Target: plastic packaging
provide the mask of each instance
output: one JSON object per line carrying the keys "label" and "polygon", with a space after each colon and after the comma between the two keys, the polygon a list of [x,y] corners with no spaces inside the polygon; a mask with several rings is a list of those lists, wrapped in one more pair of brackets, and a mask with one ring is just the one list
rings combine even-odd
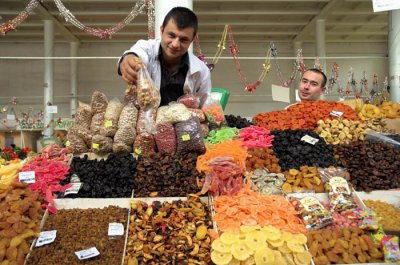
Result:
{"label": "plastic packaging", "polygon": [[193,117],[186,121],[174,124],[175,128],[177,143],[177,153],[194,152],[203,153],[205,152],[205,148],[201,134],[200,122],[199,122],[198,118]]}
{"label": "plastic packaging", "polygon": [[178,98],[177,102],[184,104],[187,108],[189,108],[198,109],[199,107],[200,102],[199,98],[194,95],[190,93],[188,93]]}
{"label": "plastic packaging", "polygon": [[400,149],[400,142],[397,141],[389,137],[382,133],[370,130],[365,134],[365,139],[368,140],[376,142],[382,142],[388,144],[389,144],[397,149]]}
{"label": "plastic packaging", "polygon": [[201,109],[189,108],[188,109],[191,113],[191,115],[198,118],[201,123],[205,121],[206,119],[204,113]]}
{"label": "plastic packaging", "polygon": [[207,123],[201,123],[200,126],[200,131],[201,137],[205,138],[208,136],[210,129],[209,131],[209,127]]}
{"label": "plastic packaging", "polygon": [[118,129],[114,137],[114,143],[125,144],[123,145],[131,146],[133,145],[136,135],[136,131],[134,127],[123,127]]}
{"label": "plastic packaging", "polygon": [[151,79],[146,67],[145,67],[143,63],[139,62],[140,68],[138,72],[137,85],[137,97],[139,105],[141,110],[146,110],[150,108],[158,108],[160,104],[161,100],[160,92],[158,90],[155,86],[153,80]]}
{"label": "plastic packaging", "polygon": [[381,245],[383,249],[385,260],[385,262],[396,262],[396,263],[400,262],[400,255],[399,242],[399,238],[396,236],[388,235],[384,235],[381,241]]}
{"label": "plastic packaging", "polygon": [[175,153],[176,151],[176,136],[174,127],[172,123],[168,122],[161,122],[163,123],[158,123],[156,126],[156,132],[154,135],[155,140],[157,145],[158,152],[162,154],[163,153]]}
{"label": "plastic packaging", "polygon": [[138,109],[140,108],[137,97],[137,87],[134,85],[130,85],[126,88],[125,92],[124,101],[126,103],[131,103]]}
{"label": "plastic packaging", "polygon": [[91,129],[92,134],[97,135],[95,134],[100,134],[100,130],[104,123],[104,118],[105,112],[101,112],[103,113],[95,113],[92,118],[90,126],[90,131]]}
{"label": "plastic packaging", "polygon": [[130,146],[123,144],[125,143],[115,143],[114,141],[113,146],[113,152],[116,153],[131,153],[132,151],[132,145],[128,145]]}
{"label": "plastic packaging", "polygon": [[311,230],[315,230],[320,229],[332,223],[333,219],[332,214],[320,203],[318,199],[312,196],[307,195],[300,198],[296,198],[295,196],[291,197],[290,196],[290,200],[295,207],[297,211],[299,211],[302,218],[306,227],[306,229]]}
{"label": "plastic packaging", "polygon": [[155,153],[156,151],[156,144],[153,135],[149,133],[145,132],[138,134],[136,138],[135,139],[133,149],[134,147],[134,152],[139,155],[149,156],[150,155]]}
{"label": "plastic packaging", "polygon": [[100,129],[100,134],[104,136],[113,137],[115,134],[117,130],[118,126],[118,120],[121,112],[123,108],[123,105],[118,98],[115,98],[110,101],[108,105],[105,113],[103,126]]}
{"label": "plastic packaging", "polygon": [[92,110],[94,114],[101,113],[105,113],[108,104],[108,100],[106,96],[106,95],[98,91],[96,91],[92,94],[91,103],[91,110]]}
{"label": "plastic packaging", "polygon": [[225,119],[224,113],[221,104],[217,101],[213,99],[210,97],[208,97],[202,108],[202,110],[204,113],[206,118],[209,123],[217,126],[221,126],[224,123]]}
{"label": "plastic packaging", "polygon": [[83,153],[88,152],[89,149],[84,140],[77,135],[73,133],[69,132],[67,135],[65,145],[72,153]]}
{"label": "plastic packaging", "polygon": [[136,127],[136,125],[138,117],[138,111],[134,104],[129,102],[123,107],[123,108],[120,114],[118,122],[118,128],[127,127],[137,128]]}
{"label": "plastic packaging", "polygon": [[137,130],[137,134],[146,133],[154,133],[155,131],[156,110],[157,109],[149,109],[145,110],[139,110],[136,128]]}
{"label": "plastic packaging", "polygon": [[88,104],[80,102],[79,103],[78,108],[77,108],[75,116],[75,125],[78,126],[85,128],[89,128],[91,124],[92,115],[93,115],[91,108]]}
{"label": "plastic packaging", "polygon": [[186,106],[181,103],[180,103],[173,102],[168,105],[159,107],[157,111],[156,124],[163,122],[169,122],[174,124],[175,123],[184,121],[188,120],[192,116]]}
{"label": "plastic packaging", "polygon": [[112,138],[101,135],[94,135],[92,139],[92,141],[91,150],[96,154],[102,155],[113,152],[112,151],[113,146],[113,142]]}

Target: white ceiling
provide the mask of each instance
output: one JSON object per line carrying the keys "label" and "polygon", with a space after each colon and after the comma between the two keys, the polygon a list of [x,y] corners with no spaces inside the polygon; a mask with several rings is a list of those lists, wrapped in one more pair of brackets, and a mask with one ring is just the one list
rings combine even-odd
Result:
{"label": "white ceiling", "polygon": [[[193,0],[193,9],[199,17],[199,37],[201,42],[219,42],[225,24],[230,24],[236,42],[250,42],[254,43],[267,41],[284,42],[300,41],[305,42],[314,42],[315,21],[319,19],[325,19],[326,42],[374,42],[387,43],[388,35],[388,12],[374,13],[372,9],[372,0]],[[31,15],[14,31],[0,37],[0,42],[43,42],[43,19],[51,19],[56,20],[56,42],[65,42],[78,40],[82,43],[103,41],[125,42],[147,37],[147,15],[143,14],[138,16],[127,26],[118,32],[109,40],[99,39],[73,26],[62,18],[53,0],[43,0],[39,7],[35,9],[35,13]],[[63,0],[64,5],[81,22],[87,26],[104,29],[112,26],[123,20],[135,5],[136,1],[128,0]],[[0,24],[4,23],[18,15],[26,6],[29,0],[0,0]]]}

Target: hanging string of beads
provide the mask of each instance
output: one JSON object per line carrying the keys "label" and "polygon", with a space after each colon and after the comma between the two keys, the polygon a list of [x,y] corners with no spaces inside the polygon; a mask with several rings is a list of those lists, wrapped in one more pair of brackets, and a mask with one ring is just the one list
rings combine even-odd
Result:
{"label": "hanging string of beads", "polygon": [[14,18],[0,25],[0,32],[4,35],[11,31],[14,31],[17,27],[21,23],[28,18],[28,17],[32,12],[41,2],[41,0],[31,0],[28,4],[23,11],[22,11]]}
{"label": "hanging string of beads", "polygon": [[79,21],[75,17],[64,5],[61,0],[54,0],[55,3],[59,11],[61,16],[64,17],[65,21],[82,30],[94,36],[104,39],[111,39],[112,35],[120,30],[130,23],[136,16],[144,12],[146,8],[146,0],[138,0],[135,5],[127,16],[121,22],[106,29],[94,28],[86,26]]}
{"label": "hanging string of beads", "polygon": [[240,77],[240,79],[246,91],[251,92],[255,91],[259,85],[263,82],[263,80],[268,72],[269,72],[270,68],[271,49],[268,48],[266,59],[263,65],[263,69],[261,74],[257,81],[253,84],[249,84],[246,77],[243,73],[241,69],[240,64],[238,57],[238,53],[239,53],[238,47],[234,39],[231,27],[229,25],[228,28],[228,35],[230,42],[230,52],[234,59],[236,69]]}

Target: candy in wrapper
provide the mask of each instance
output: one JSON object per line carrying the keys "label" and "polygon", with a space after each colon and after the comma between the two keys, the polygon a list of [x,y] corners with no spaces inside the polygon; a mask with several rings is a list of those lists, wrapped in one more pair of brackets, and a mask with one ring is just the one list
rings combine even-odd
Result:
{"label": "candy in wrapper", "polygon": [[362,217],[362,223],[360,226],[361,229],[366,230],[377,230],[379,227],[378,220],[379,222],[377,214],[373,211],[371,209],[367,208],[367,209],[361,212],[360,214]]}
{"label": "candy in wrapper", "polygon": [[297,205],[295,205],[296,210],[299,211],[307,229],[312,230],[320,229],[332,223],[333,219],[332,214],[319,202],[317,198],[310,196],[305,196],[305,197],[297,199],[298,201]]}
{"label": "candy in wrapper", "polygon": [[342,212],[348,210],[356,209],[357,205],[353,199],[351,191],[347,182],[343,177],[333,177],[328,180],[326,184],[326,188],[329,192],[330,204],[330,211]]}
{"label": "candy in wrapper", "polygon": [[385,260],[385,262],[400,262],[400,255],[399,242],[399,238],[396,236],[386,235],[382,237],[381,244],[381,245],[383,249]]}

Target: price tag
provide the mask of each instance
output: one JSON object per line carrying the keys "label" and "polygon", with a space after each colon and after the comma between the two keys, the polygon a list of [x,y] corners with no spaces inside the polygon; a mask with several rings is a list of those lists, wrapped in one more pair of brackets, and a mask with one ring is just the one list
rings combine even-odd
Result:
{"label": "price tag", "polygon": [[15,120],[15,115],[13,114],[7,114],[6,116],[7,120]]}
{"label": "price tag", "polygon": [[46,106],[46,112],[48,113],[57,114],[58,112],[58,107],[56,106]]}
{"label": "price tag", "polygon": [[35,171],[28,171],[24,172],[19,172],[19,181],[24,183],[28,183],[30,184],[35,183]]}
{"label": "price tag", "polygon": [[112,127],[112,121],[108,120],[109,121],[105,121],[104,124],[105,127]]}
{"label": "price tag", "polygon": [[72,144],[71,143],[68,139],[65,143],[65,146],[68,147]]}
{"label": "price tag", "polygon": [[75,252],[75,254],[78,258],[79,260],[83,260],[87,259],[100,255],[100,253],[97,249],[96,247],[93,247],[88,249]]}
{"label": "price tag", "polygon": [[338,117],[340,117],[345,113],[338,111],[332,111],[330,114],[330,115]]}
{"label": "price tag", "polygon": [[134,152],[138,155],[142,154],[141,153],[141,150],[137,148],[135,148]]}
{"label": "price tag", "polygon": [[64,195],[73,194],[77,194],[79,191],[82,185],[82,183],[71,183],[72,185],[71,187],[65,190]]}
{"label": "price tag", "polygon": [[55,241],[57,232],[57,230],[53,230],[49,231],[46,231],[40,232],[40,235],[36,242],[35,247],[43,246],[44,245],[49,244]]}
{"label": "price tag", "polygon": [[122,223],[109,223],[108,232],[108,236],[120,236],[124,235],[124,227]]}
{"label": "price tag", "polygon": [[314,138],[308,135],[306,135],[302,137],[301,140],[310,144],[314,145],[320,140],[315,138]]}
{"label": "price tag", "polygon": [[97,149],[98,151],[99,147],[99,144],[95,143],[92,143],[92,147],[93,149]]}
{"label": "price tag", "polygon": [[190,140],[190,135],[188,134],[184,134],[183,136],[182,134],[182,139],[183,141],[187,141]]}

